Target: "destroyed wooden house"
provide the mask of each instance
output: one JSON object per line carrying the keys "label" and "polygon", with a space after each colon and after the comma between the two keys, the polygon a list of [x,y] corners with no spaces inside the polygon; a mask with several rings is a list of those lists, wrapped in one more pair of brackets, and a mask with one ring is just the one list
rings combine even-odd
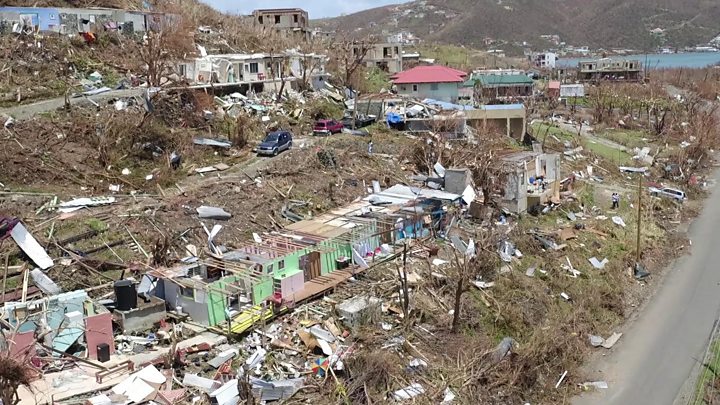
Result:
{"label": "destroyed wooden house", "polygon": [[19,33],[55,33],[63,35],[74,35],[86,33],[97,33],[105,31],[122,33],[127,35],[135,33],[141,33],[151,30],[158,30],[168,16],[161,13],[146,11],[136,11],[106,8],[61,8],[39,7],[0,7],[0,34]]}
{"label": "destroyed wooden house", "polygon": [[560,154],[555,154],[524,151],[506,155],[501,158],[503,170],[506,174],[504,193],[502,197],[503,207],[513,213],[524,213],[534,206],[546,204],[553,201],[559,201],[560,193]]}
{"label": "destroyed wooden house", "polygon": [[372,194],[363,200],[315,218],[294,223],[280,231],[261,235],[222,255],[214,255],[195,264],[149,271],[146,276],[153,282],[152,294],[165,301],[172,313],[189,315],[195,322],[208,326],[216,326],[237,334],[247,331],[257,323],[327,291],[373,265],[377,260],[394,253],[394,247],[399,241],[427,237],[446,228],[446,205],[459,202],[462,196],[429,189],[418,189],[397,185],[387,190]]}
{"label": "destroyed wooden house", "polygon": [[114,345],[112,321],[112,314],[104,306],[92,301],[84,290],[80,290],[23,302],[5,302],[3,313],[8,323],[12,328],[12,336],[5,339],[10,341],[9,350],[16,358],[32,357],[36,351],[37,336],[44,336],[45,345],[52,349],[54,357],[66,352],[76,353],[84,348],[88,357],[95,360],[102,359],[100,353],[114,353]]}

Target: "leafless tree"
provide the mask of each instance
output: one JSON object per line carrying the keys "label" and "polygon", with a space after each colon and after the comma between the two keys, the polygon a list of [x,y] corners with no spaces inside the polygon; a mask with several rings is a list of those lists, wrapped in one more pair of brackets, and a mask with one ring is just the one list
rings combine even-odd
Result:
{"label": "leafless tree", "polygon": [[181,17],[174,5],[160,6],[159,10],[167,14],[155,14],[149,17],[153,19],[151,27],[145,35],[137,50],[140,59],[144,64],[147,71],[148,86],[156,87],[160,86],[166,78],[174,72],[174,64],[186,58],[196,52],[193,36],[194,29],[189,22]]}
{"label": "leafless tree", "polygon": [[468,241],[468,248],[464,251],[460,251],[457,246],[453,251],[453,260],[456,284],[454,296],[454,309],[451,329],[453,333],[457,333],[459,329],[462,310],[462,298],[464,293],[469,289],[471,281],[481,276],[485,279],[493,274],[499,264],[498,256],[494,249],[498,243],[497,232],[493,229],[484,229],[474,235],[476,236]]}
{"label": "leafless tree", "polygon": [[367,56],[377,43],[377,39],[371,36],[369,36],[361,40],[353,40],[343,37],[336,40],[330,49],[330,56],[332,59],[333,65],[337,70],[342,80],[342,84],[347,87],[354,87],[356,75],[364,65]]}

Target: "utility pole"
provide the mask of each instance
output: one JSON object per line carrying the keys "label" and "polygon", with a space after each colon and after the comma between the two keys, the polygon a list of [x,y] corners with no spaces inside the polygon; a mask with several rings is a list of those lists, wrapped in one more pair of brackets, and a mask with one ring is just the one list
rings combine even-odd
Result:
{"label": "utility pole", "polygon": [[[359,104],[359,92],[353,90],[354,94],[354,104],[352,120],[352,130],[356,130],[356,123],[358,115],[357,112],[358,112]],[[368,100],[369,104],[370,100]]]}
{"label": "utility pole", "polygon": [[642,209],[641,205],[642,201],[642,186],[643,174],[640,174],[638,182],[638,200],[637,202],[638,206],[637,219],[637,230],[636,253],[636,265],[640,265],[641,255],[640,245],[641,239],[641,225],[642,219],[641,217]]}

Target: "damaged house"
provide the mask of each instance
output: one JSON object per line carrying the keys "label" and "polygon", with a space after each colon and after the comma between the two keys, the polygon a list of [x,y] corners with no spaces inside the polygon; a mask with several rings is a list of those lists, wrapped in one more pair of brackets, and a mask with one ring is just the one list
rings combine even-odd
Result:
{"label": "damaged house", "polygon": [[531,78],[524,74],[474,74],[472,77],[475,83],[475,98],[476,102],[484,103],[492,103],[496,101],[504,101],[532,97],[534,92],[534,82]]}
{"label": "damaged house", "polygon": [[238,248],[221,254],[214,254],[198,263],[148,271],[142,284],[150,284],[149,293],[165,301],[176,316],[189,316],[199,324],[218,327],[236,334],[246,331],[256,324],[307,300],[320,295],[393,253],[393,246],[402,240],[420,238],[444,231],[447,225],[446,209],[449,204],[457,204],[463,196],[436,190],[411,188],[400,184],[383,191],[379,190],[362,200],[313,219],[296,222],[277,232],[255,236],[252,240],[240,244]]}
{"label": "damaged house", "polygon": [[582,82],[599,81],[638,81],[642,79],[642,63],[638,60],[631,60],[607,58],[593,60],[586,60],[578,62],[578,70],[577,79]]}
{"label": "damaged house", "polygon": [[352,50],[352,58],[358,58],[366,51],[364,58],[362,58],[363,62],[367,68],[377,68],[389,74],[395,74],[403,71],[403,49],[401,43],[370,43],[359,42],[353,43]]}
{"label": "damaged house", "polygon": [[483,132],[496,131],[519,141],[522,141],[527,131],[527,112],[524,104],[500,104],[498,105],[482,105],[476,109],[465,111],[466,120],[468,125]]}
{"label": "damaged house", "polygon": [[74,354],[84,351],[89,359],[107,361],[114,350],[112,315],[109,310],[90,299],[85,291],[80,290],[24,302],[5,302],[4,307],[4,317],[15,332],[11,339],[9,349],[14,356],[21,357],[26,355],[33,356],[35,352],[36,338],[41,337],[41,343],[53,349],[53,355],[58,356],[60,352]]}
{"label": "damaged house", "polygon": [[554,201],[559,201],[560,193],[560,155],[547,153],[523,151],[501,157],[504,172],[506,173],[505,188],[502,199],[502,203],[505,209],[518,214],[526,212],[532,207],[545,204]]}
{"label": "damaged house", "polygon": [[315,88],[324,88],[324,84],[329,76],[325,69],[326,55],[304,54],[294,51],[288,51],[283,53],[273,54],[258,53],[252,54],[228,54],[206,55],[196,59],[184,61],[177,64],[176,71],[192,85],[237,86],[259,92],[267,90],[278,91],[283,81],[290,82],[304,78]]}
{"label": "damaged house", "polygon": [[0,7],[0,34],[28,32],[53,33],[64,35],[74,35],[86,33],[97,33],[101,31],[114,31],[126,34],[141,33],[151,30],[158,30],[167,16],[162,13],[105,8],[58,8],[36,7]]}
{"label": "damaged house", "polygon": [[307,11],[299,8],[280,8],[276,9],[262,9],[254,10],[252,14],[253,25],[264,30],[273,30],[298,39],[308,40],[312,37],[312,32],[309,26],[309,15]]}

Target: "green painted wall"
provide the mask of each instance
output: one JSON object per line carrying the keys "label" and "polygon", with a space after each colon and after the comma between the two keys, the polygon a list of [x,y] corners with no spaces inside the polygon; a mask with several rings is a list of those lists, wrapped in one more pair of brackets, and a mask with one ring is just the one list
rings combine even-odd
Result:
{"label": "green painted wall", "polygon": [[267,279],[257,283],[253,285],[252,289],[253,291],[253,303],[256,305],[260,304],[270,297],[273,293],[273,278],[267,278]]}
{"label": "green painted wall", "polygon": [[210,284],[209,283],[208,300],[207,304],[208,308],[209,322],[210,326],[214,326],[222,323],[226,321],[225,316],[225,310],[227,303],[227,296],[219,291],[224,291],[226,285],[237,281],[237,276],[228,276]]}
{"label": "green painted wall", "polygon": [[321,254],[321,259],[322,265],[321,274],[324,275],[334,271],[337,269],[336,260],[341,257],[352,257],[352,249],[350,244],[342,242],[331,241],[322,241],[322,246],[335,250]]}

